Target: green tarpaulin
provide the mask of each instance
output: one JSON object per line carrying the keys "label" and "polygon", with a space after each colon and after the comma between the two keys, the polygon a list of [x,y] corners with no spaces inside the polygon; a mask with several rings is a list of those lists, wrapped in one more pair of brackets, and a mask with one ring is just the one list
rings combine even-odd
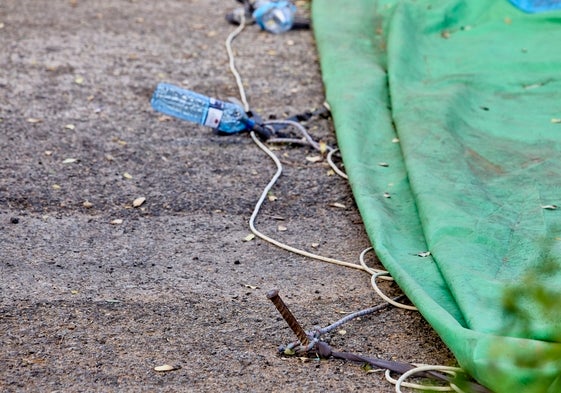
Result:
{"label": "green tarpaulin", "polygon": [[[339,145],[353,192],[377,255],[396,281],[453,352],[461,366],[478,381],[496,392],[561,392],[561,12],[525,14],[505,0],[313,0],[313,21],[327,97],[331,106]],[[432,254],[426,258],[417,255],[427,251]]]}

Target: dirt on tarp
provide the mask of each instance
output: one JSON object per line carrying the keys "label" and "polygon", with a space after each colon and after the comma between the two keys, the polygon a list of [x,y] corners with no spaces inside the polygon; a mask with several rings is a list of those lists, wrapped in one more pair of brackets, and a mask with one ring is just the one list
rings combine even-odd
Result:
{"label": "dirt on tarp", "polygon": [[[247,135],[217,136],[208,129],[162,116],[150,109],[149,98],[158,81],[168,81],[219,98],[238,97],[223,43],[233,28],[223,17],[239,3],[215,0],[72,0],[5,0],[0,3],[0,358],[0,388],[3,392],[162,391],[343,392],[368,389],[378,392],[393,392],[381,373],[366,373],[359,365],[336,360],[282,358],[276,348],[296,339],[265,294],[275,287],[306,329],[327,325],[348,313],[380,303],[365,273],[299,257],[260,240],[244,241],[249,232],[247,221],[261,192],[276,169]],[[297,247],[354,263],[369,244],[346,181],[332,174],[326,162],[306,159],[319,154],[307,147],[279,146],[276,151],[286,168],[256,223],[267,234]],[[252,108],[266,118],[282,118],[322,106],[324,96],[312,32],[299,30],[276,36],[250,25],[234,43],[234,51]],[[325,337],[335,349],[406,362],[452,364],[455,360],[419,314],[389,307],[379,313],[354,321]],[[330,119],[314,119],[306,123],[315,138],[336,145]],[[401,293],[394,284],[381,284],[390,296]],[[173,371],[157,372],[154,367],[170,365]],[[146,198],[139,207],[132,204],[137,198]],[[381,268],[371,255],[371,265]]]}

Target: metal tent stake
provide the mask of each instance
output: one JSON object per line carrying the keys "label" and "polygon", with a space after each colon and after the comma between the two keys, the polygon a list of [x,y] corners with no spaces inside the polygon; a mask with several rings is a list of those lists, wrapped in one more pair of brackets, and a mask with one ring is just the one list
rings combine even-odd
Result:
{"label": "metal tent stake", "polygon": [[310,342],[308,337],[306,333],[279,295],[278,289],[273,289],[267,293],[267,298],[270,299],[288,325],[295,334],[299,341],[302,346],[307,346]]}

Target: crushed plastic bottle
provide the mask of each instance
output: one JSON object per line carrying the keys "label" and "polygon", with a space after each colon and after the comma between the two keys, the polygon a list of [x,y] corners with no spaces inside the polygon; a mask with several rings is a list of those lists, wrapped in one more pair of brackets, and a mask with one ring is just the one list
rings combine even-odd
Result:
{"label": "crushed plastic bottle", "polygon": [[257,0],[254,4],[255,10],[252,15],[257,24],[263,29],[274,34],[278,34],[283,33],[291,29],[293,25],[296,11],[296,6],[291,1],[285,0],[269,1],[271,0]]}
{"label": "crushed plastic bottle", "polygon": [[247,115],[243,109],[236,104],[225,102],[185,89],[166,83],[160,83],[155,90],[151,100],[151,104],[154,109],[165,114],[213,128],[225,133],[235,133],[253,128],[255,124]]}
{"label": "crushed plastic bottle", "polygon": [[526,12],[533,13],[541,12],[550,11],[561,9],[561,0],[510,0],[510,2],[520,9]]}
{"label": "crushed plastic bottle", "polygon": [[151,105],[156,111],[181,119],[202,125],[207,126],[224,133],[231,134],[251,130],[256,132],[264,139],[270,138],[271,134],[269,130],[256,122],[249,117],[242,107],[236,104],[222,101],[185,89],[166,83],[159,83],[154,92],[151,99]]}

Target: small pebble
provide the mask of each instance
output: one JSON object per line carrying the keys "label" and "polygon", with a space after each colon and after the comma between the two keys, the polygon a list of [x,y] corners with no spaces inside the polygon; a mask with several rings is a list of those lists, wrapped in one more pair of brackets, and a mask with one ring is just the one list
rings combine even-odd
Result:
{"label": "small pebble", "polygon": [[135,199],[132,204],[133,206],[133,207],[137,208],[141,206],[146,200],[146,198],[144,197],[139,197]]}

